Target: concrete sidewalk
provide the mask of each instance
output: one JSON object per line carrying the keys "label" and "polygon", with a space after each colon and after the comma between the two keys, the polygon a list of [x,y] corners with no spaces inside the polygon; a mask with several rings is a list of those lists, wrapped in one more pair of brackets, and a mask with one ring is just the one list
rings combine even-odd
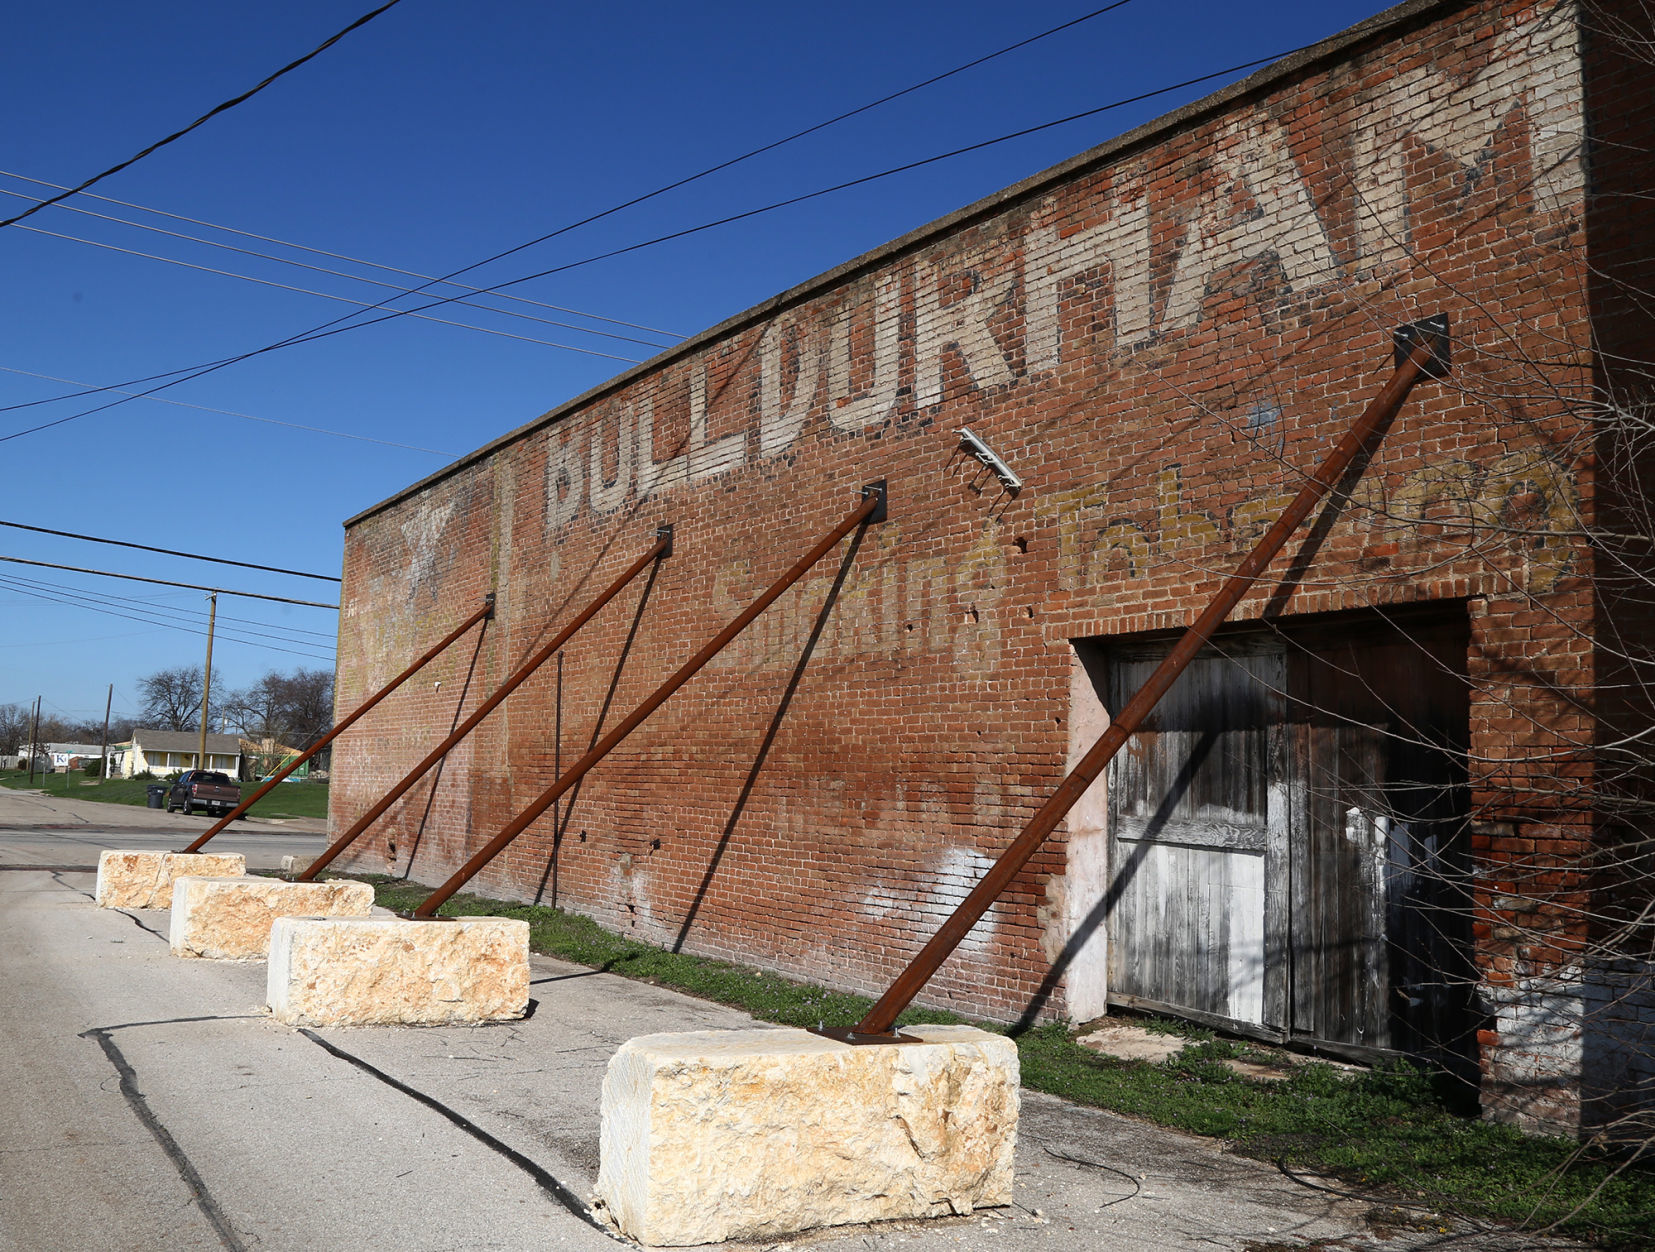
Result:
{"label": "concrete sidewalk", "polygon": [[[597,1177],[599,1084],[610,1055],[628,1037],[657,1031],[753,1027],[744,1013],[546,958],[534,958],[533,1015],[523,1022],[480,1028],[291,1030],[264,1014],[264,966],[179,961],[167,954],[167,915],[95,909],[90,875],[17,869],[0,875],[0,1054],[7,1058],[10,1117],[0,1120],[0,1249],[34,1250],[121,1247],[307,1249],[614,1249],[618,1241],[590,1223],[583,1208]],[[1513,1248],[1538,1246],[1515,1236],[1375,1231],[1365,1220],[1369,1207],[1293,1181],[1268,1166],[1224,1154],[1219,1145],[1025,1091],[1014,1206],[961,1218],[831,1230],[743,1247],[854,1250],[1185,1248]]]}

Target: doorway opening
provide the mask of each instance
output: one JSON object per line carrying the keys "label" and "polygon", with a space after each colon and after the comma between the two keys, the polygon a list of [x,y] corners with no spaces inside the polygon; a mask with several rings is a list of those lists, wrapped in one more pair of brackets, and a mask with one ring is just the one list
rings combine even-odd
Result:
{"label": "doorway opening", "polygon": [[[1247,1034],[1367,1059],[1398,1053],[1426,1057],[1457,1072],[1474,1058],[1469,860],[1467,617],[1463,602],[1312,616],[1239,625],[1216,634],[1109,768],[1106,783],[1105,959],[1091,968],[1107,980],[1107,1003],[1169,1013]],[[1077,640],[1077,697],[1121,708],[1177,640],[1176,634]]]}

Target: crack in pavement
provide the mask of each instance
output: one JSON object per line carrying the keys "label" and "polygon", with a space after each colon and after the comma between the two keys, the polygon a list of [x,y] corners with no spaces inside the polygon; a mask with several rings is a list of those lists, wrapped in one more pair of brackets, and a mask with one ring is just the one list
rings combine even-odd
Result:
{"label": "crack in pavement", "polygon": [[331,1054],[436,1112],[457,1127],[525,1172],[563,1207],[586,1224],[619,1243],[626,1243],[585,1204],[571,1188],[530,1158],[514,1149],[457,1111],[433,1097],[399,1080],[365,1060],[337,1046],[309,1029],[301,1028],[297,1032]]}
{"label": "crack in pavement", "polygon": [[77,1037],[93,1039],[99,1045],[118,1074],[120,1093],[170,1161],[191,1193],[195,1204],[218,1235],[224,1246],[232,1252],[246,1252],[249,1247],[215,1200],[198,1171],[138,1088],[136,1071],[123,1054],[112,1036],[115,1031],[140,1027],[212,1021],[241,1020],[245,1018],[209,1016],[127,1023],[84,1031]]}

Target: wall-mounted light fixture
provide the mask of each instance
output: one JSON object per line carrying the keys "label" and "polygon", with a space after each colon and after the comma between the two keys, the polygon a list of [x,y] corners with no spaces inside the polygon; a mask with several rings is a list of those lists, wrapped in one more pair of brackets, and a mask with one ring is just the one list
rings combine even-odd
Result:
{"label": "wall-mounted light fixture", "polygon": [[1010,494],[1017,495],[1023,487],[1022,481],[1010,468],[982,439],[966,428],[959,429],[960,447],[991,470]]}

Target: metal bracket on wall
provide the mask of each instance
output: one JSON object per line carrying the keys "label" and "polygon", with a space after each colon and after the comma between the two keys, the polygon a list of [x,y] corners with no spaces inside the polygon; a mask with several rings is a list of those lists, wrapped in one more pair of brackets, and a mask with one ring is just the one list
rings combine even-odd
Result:
{"label": "metal bracket on wall", "polygon": [[657,527],[657,540],[662,545],[659,552],[661,558],[671,557],[673,553],[673,538],[674,530],[672,524],[662,524]]}
{"label": "metal bracket on wall", "polygon": [[1431,359],[1420,367],[1420,373],[1426,377],[1441,379],[1449,374],[1451,366],[1449,319],[1447,314],[1438,314],[1397,328],[1393,333],[1394,363],[1399,369],[1415,348],[1422,345],[1427,346],[1431,353]]}
{"label": "metal bracket on wall", "polygon": [[887,520],[888,512],[887,482],[883,479],[864,485],[861,490],[861,499],[866,500],[872,498],[878,501],[874,510],[866,519],[866,524],[879,524]]}
{"label": "metal bracket on wall", "polygon": [[967,428],[963,427],[959,430],[960,447],[992,471],[1008,493],[1015,495],[1021,491],[1024,483],[1010,468],[982,439]]}

